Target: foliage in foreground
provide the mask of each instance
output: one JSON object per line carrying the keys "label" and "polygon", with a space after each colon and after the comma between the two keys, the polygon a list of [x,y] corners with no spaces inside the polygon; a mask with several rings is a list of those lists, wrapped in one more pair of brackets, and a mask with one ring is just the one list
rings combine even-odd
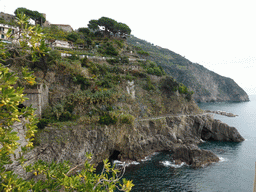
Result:
{"label": "foliage in foreground", "polygon": [[[13,132],[13,124],[21,119],[25,120],[26,124],[26,138],[28,142],[26,146],[22,146],[23,152],[33,147],[32,141],[36,131],[36,125],[37,121],[34,115],[34,109],[28,107],[21,109],[18,108],[19,104],[23,103],[26,98],[23,93],[23,88],[17,85],[17,81],[23,81],[22,85],[27,84],[31,85],[35,84],[35,77],[25,68],[23,68],[22,72],[19,76],[0,63],[0,191],[57,191],[61,190],[68,191],[112,191],[117,188],[121,191],[130,191],[133,185],[131,181],[123,180],[121,184],[120,180],[121,176],[119,175],[119,171],[111,167],[107,160],[104,161],[104,167],[101,174],[95,174],[95,169],[88,161],[91,157],[90,155],[86,155],[88,160],[84,162],[82,171],[76,172],[78,166],[71,168],[71,166],[68,162],[58,163],[47,163],[39,160],[32,165],[24,166],[25,160],[22,156],[19,160],[29,174],[34,175],[32,179],[26,180],[20,178],[11,170],[7,169],[7,166],[11,165],[13,162],[15,150],[19,147],[17,132]],[[35,62],[41,54],[39,53],[47,54],[39,27],[29,27],[23,23],[27,23],[27,17],[22,14],[18,19],[19,22],[23,31],[22,35],[23,39],[18,39],[20,48],[24,53],[30,54],[31,62]],[[0,45],[3,51],[1,51],[1,57],[4,59],[11,56],[8,52],[8,47],[0,41]],[[25,42],[30,42],[30,46],[29,48]],[[31,34],[29,39],[26,33]]]}

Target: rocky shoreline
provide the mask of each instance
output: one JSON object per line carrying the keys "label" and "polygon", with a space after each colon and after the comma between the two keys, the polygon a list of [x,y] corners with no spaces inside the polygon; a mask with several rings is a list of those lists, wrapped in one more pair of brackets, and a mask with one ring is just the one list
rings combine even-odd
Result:
{"label": "rocky shoreline", "polygon": [[218,110],[216,111],[209,110],[205,110],[206,113],[212,113],[225,116],[230,117],[234,117],[239,116],[232,113]]}
{"label": "rocky shoreline", "polygon": [[[171,151],[173,160],[177,163],[185,162],[193,168],[201,167],[220,160],[213,152],[200,149],[198,145],[203,140],[207,140],[239,142],[244,140],[237,130],[218,120],[213,119],[212,115],[206,114],[199,114],[197,115],[167,116],[159,119],[143,121],[137,120],[133,126],[124,125],[120,127],[114,126],[97,127],[93,128],[82,125],[70,126],[64,126],[60,128],[52,127],[46,127],[44,131],[39,134],[40,144],[26,154],[24,158],[28,159],[27,163],[32,163],[39,159],[50,162],[53,161],[60,162],[64,160],[68,160],[74,165],[81,164],[85,159],[86,152],[92,153],[93,157],[92,162],[96,164],[107,158],[123,161],[129,160],[132,161],[138,161],[157,151]],[[17,161],[10,168],[23,177],[27,177],[22,167]]]}

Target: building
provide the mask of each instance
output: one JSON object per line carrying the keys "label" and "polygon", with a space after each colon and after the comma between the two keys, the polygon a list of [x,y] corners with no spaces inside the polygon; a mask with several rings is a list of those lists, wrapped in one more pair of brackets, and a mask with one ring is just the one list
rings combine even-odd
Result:
{"label": "building", "polygon": [[50,41],[50,46],[54,48],[54,47],[65,48],[72,49],[73,47],[73,46],[72,42],[60,40],[55,40],[51,42]]}
{"label": "building", "polygon": [[16,34],[17,36],[18,29],[19,31],[18,27],[14,27],[6,24],[0,24],[0,39],[5,40],[7,40],[7,34],[10,29],[11,31],[11,33],[15,35]]}
{"label": "building", "polygon": [[6,13],[0,12],[0,19],[2,19],[7,22],[13,22],[11,21],[15,20],[15,15],[8,14]]}

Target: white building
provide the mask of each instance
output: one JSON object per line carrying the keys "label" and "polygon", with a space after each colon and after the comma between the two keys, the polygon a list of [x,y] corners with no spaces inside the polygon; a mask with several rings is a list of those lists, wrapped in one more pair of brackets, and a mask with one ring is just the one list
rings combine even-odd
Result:
{"label": "white building", "polygon": [[9,30],[11,30],[11,34],[13,34],[16,38],[16,35],[18,31],[18,27],[14,27],[6,24],[0,24],[0,39],[7,40],[7,34]]}
{"label": "white building", "polygon": [[52,47],[56,47],[65,48],[72,49],[73,47],[72,43],[67,41],[58,40],[54,40],[56,41],[52,42]]}

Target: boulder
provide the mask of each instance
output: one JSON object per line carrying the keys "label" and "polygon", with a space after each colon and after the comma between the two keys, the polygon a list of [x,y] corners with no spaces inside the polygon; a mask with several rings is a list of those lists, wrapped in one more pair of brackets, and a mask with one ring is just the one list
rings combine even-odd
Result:
{"label": "boulder", "polygon": [[219,120],[214,119],[211,124],[207,126],[203,126],[203,128],[201,134],[201,138],[204,140],[209,140],[222,141],[226,141],[239,142],[244,141],[244,139],[240,134],[235,127],[230,126],[225,123],[224,123]]}
{"label": "boulder", "polygon": [[179,163],[184,162],[189,165],[193,168],[197,168],[201,167],[206,166],[212,163],[220,161],[219,160],[219,159],[213,152],[206,150],[201,149],[199,148],[195,145],[177,145],[173,150],[173,152],[172,157],[175,162],[176,163],[181,162]]}

